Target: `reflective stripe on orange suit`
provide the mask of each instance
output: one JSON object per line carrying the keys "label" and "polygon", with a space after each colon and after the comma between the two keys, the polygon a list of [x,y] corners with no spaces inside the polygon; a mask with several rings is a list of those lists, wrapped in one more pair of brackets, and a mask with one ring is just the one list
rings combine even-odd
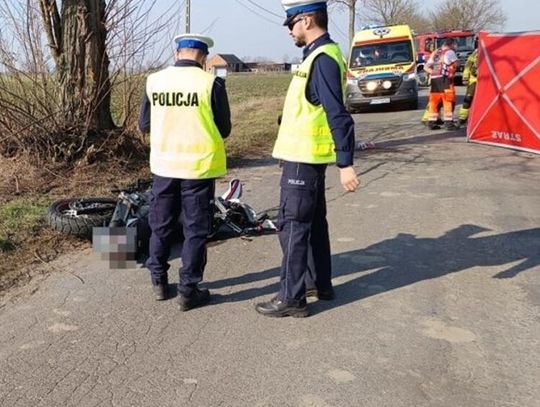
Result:
{"label": "reflective stripe on orange suit", "polygon": [[453,113],[455,101],[455,92],[454,85],[449,85],[449,87],[442,92],[431,92],[429,98],[429,121],[437,121],[439,113],[438,111],[438,107],[441,101],[443,105],[444,115],[443,121],[448,121],[453,120]]}

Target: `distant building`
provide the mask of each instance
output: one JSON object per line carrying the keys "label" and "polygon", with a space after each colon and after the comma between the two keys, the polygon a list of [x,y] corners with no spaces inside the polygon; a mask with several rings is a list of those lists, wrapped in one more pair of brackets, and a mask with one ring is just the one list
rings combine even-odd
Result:
{"label": "distant building", "polygon": [[206,70],[218,76],[225,76],[229,73],[244,72],[250,72],[249,67],[241,60],[236,56],[232,54],[216,54],[207,60],[206,65]]}
{"label": "distant building", "polygon": [[263,62],[250,62],[245,64],[249,67],[251,72],[261,73],[262,72],[287,72],[291,70],[291,63],[285,63]]}

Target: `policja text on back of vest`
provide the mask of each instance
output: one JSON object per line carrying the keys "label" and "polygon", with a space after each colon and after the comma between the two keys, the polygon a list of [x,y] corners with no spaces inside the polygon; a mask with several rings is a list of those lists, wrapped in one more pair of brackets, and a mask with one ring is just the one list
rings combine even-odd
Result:
{"label": "policja text on back of vest", "polygon": [[152,105],[154,106],[158,105],[163,106],[199,106],[199,97],[197,92],[191,93],[190,91],[185,97],[183,92],[156,92],[152,94]]}

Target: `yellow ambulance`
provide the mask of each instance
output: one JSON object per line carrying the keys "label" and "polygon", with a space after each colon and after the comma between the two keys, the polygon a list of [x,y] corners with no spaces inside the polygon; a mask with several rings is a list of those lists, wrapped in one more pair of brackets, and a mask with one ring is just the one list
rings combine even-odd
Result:
{"label": "yellow ambulance", "polygon": [[408,25],[391,25],[389,26],[368,26],[355,34],[349,55],[345,101],[347,109],[351,112],[362,110],[372,106],[399,105],[409,109],[418,109],[418,87],[416,77],[416,55],[413,32]]}

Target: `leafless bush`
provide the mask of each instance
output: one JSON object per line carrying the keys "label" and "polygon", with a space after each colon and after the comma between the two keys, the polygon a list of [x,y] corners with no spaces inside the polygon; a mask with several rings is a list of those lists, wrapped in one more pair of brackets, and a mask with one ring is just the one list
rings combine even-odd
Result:
{"label": "leafless bush", "polygon": [[60,1],[58,6],[56,0],[8,0],[0,3],[0,107],[0,154],[4,156],[29,155],[40,161],[71,162],[84,158],[88,160],[101,153],[133,154],[129,149],[143,148],[143,142],[135,137],[134,126],[143,87],[143,71],[150,66],[159,66],[171,51],[170,39],[177,26],[182,5],[172,1],[170,8],[160,13],[156,10],[156,0],[109,0]]}

